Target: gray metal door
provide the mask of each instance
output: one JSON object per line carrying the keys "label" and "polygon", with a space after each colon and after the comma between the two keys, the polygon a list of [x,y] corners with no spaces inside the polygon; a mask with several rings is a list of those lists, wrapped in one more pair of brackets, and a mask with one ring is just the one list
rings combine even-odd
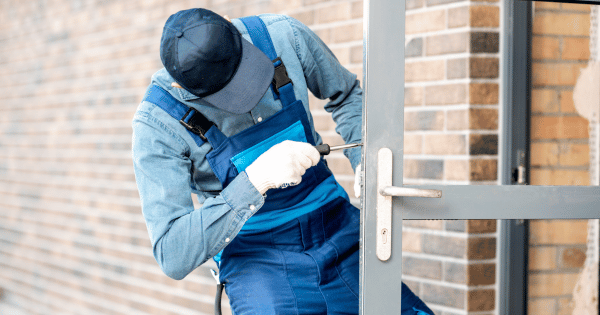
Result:
{"label": "gray metal door", "polygon": [[[404,66],[405,0],[365,0],[364,25],[365,54],[364,59],[364,160],[365,178],[361,219],[361,289],[360,304],[361,314],[399,314],[402,266],[402,219],[583,219],[600,218],[600,187],[522,186],[420,186],[412,188],[440,190],[442,198],[394,197],[382,195],[383,186],[403,187],[403,158]],[[388,188],[384,194],[407,193],[414,192]],[[391,202],[391,212],[385,209]]]}

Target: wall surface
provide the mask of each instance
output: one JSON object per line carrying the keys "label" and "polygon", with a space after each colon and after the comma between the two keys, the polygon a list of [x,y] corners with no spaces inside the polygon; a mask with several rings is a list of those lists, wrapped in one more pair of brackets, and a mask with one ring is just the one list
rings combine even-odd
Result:
{"label": "wall surface", "polygon": [[[573,101],[573,89],[582,68],[586,68],[590,55],[589,42],[590,20],[590,5],[543,2],[534,2],[535,13],[533,21],[532,57],[531,146],[531,185],[589,185],[589,168],[588,121],[577,113]],[[529,273],[529,300],[528,307],[530,314],[571,314],[573,306],[572,293],[585,259],[587,231],[587,220],[532,220],[530,224]]]}
{"label": "wall surface", "polygon": [[[158,50],[163,25],[170,14],[193,7],[205,7],[233,18],[263,12],[290,14],[309,24],[329,43],[341,62],[362,77],[362,2],[297,0],[283,1],[190,1],[136,0],[128,1],[94,0],[0,1],[0,293],[0,313],[29,314],[212,314],[215,284],[206,267],[199,268],[183,281],[173,281],[163,274],[154,260],[140,205],[131,162],[131,120],[153,73],[161,67]],[[318,130],[329,144],[341,143],[331,120],[322,108],[323,102],[312,100],[313,112]],[[351,187],[354,178],[350,165],[340,152],[329,156],[330,164],[344,187]]]}

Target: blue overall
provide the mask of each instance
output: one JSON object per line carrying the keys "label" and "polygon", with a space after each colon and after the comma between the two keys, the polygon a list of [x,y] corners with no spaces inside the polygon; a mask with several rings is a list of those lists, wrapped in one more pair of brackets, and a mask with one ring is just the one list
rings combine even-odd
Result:
{"label": "blue overall", "polygon": [[[359,276],[359,237],[360,219],[359,210],[349,203],[347,194],[335,180],[323,158],[317,165],[308,169],[299,185],[268,190],[264,204],[245,224],[240,232],[215,260],[219,263],[220,281],[224,284],[234,314],[358,314]],[[289,77],[281,86],[276,82],[271,87],[275,97],[281,100],[282,109],[264,121],[230,137],[225,136],[216,126],[205,127],[201,136],[187,129],[198,144],[208,141],[214,149],[205,156],[212,169],[224,188],[241,172],[270,147],[285,140],[301,141],[315,145],[307,114],[301,101],[296,99]],[[261,49],[274,63],[276,78],[285,69],[281,60],[277,55],[263,21],[256,17],[241,18],[248,30],[254,45]],[[154,86],[146,96],[146,100],[155,103],[175,118],[188,122],[189,118],[187,106],[178,102],[165,91]],[[402,283],[402,314],[432,314],[425,304]]]}

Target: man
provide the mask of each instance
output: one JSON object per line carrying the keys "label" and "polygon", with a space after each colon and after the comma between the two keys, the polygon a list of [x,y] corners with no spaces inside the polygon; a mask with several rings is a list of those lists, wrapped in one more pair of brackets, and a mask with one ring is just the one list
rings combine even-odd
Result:
{"label": "man", "polygon": [[[155,258],[163,271],[173,279],[181,279],[210,258],[216,259],[234,314],[358,314],[358,257],[359,211],[349,203],[347,194],[336,181],[314,146],[322,143],[321,137],[315,132],[309,110],[307,89],[321,99],[330,99],[325,109],[332,114],[338,132],[347,143],[361,142],[362,91],[355,76],[342,67],[328,48],[309,28],[288,16],[266,15],[230,21],[208,10],[192,9],[176,13],[167,20],[161,40],[160,55],[165,68],[156,72],[133,121],[133,155],[136,178]],[[432,314],[429,309],[403,284],[403,314]],[[358,169],[360,161],[360,147],[344,151],[353,167]],[[194,210],[191,193],[197,194],[202,207]]]}

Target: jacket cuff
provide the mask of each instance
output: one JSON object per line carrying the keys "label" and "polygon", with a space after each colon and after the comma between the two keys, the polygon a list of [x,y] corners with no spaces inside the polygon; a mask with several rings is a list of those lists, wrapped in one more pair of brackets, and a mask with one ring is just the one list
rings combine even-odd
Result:
{"label": "jacket cuff", "polygon": [[221,193],[221,195],[231,208],[241,217],[246,220],[263,206],[265,199],[249,180],[246,172],[241,172]]}
{"label": "jacket cuff", "polygon": [[355,148],[345,149],[344,152],[345,156],[348,158],[351,164],[353,170],[356,170],[357,165],[361,163],[361,159],[362,149],[361,147],[353,147]]}

